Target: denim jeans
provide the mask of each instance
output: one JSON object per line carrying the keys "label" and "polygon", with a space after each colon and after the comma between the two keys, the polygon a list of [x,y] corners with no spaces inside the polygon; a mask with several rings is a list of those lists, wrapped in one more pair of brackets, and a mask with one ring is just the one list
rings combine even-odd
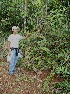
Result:
{"label": "denim jeans", "polygon": [[11,58],[9,66],[9,74],[13,75],[15,70],[16,65],[18,58],[18,56],[16,56],[16,50],[14,50],[16,49],[12,50]]}

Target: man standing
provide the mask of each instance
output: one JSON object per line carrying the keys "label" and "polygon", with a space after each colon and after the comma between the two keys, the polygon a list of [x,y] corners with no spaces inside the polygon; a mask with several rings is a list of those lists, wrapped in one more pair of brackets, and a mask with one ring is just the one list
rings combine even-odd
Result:
{"label": "man standing", "polygon": [[[18,59],[19,45],[19,41],[22,39],[24,39],[21,35],[17,34],[18,30],[18,27],[17,26],[13,26],[12,28],[13,34],[11,34],[8,38],[8,55],[12,57],[11,58],[9,65],[9,74],[13,75],[14,73],[16,64]],[[27,35],[25,39],[29,36]]]}

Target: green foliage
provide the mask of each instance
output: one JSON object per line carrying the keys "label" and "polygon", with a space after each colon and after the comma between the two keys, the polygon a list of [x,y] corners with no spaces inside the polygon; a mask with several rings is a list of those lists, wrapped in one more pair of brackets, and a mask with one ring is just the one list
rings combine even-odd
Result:
{"label": "green foliage", "polygon": [[[39,29],[36,29],[38,30],[32,32],[31,36],[25,41],[21,41],[21,47],[22,51],[24,47],[25,50],[25,48],[29,48],[30,46],[30,48],[27,54],[28,68],[33,68],[33,65],[36,69],[41,70],[52,69],[55,71],[53,72],[58,74],[65,79],[68,80],[70,75],[70,71],[69,69],[70,65],[69,61],[70,63],[69,53],[70,55],[69,50],[69,36],[70,36],[68,28],[68,24],[67,24],[68,22],[66,16],[64,14],[65,8],[61,9],[63,10],[56,9],[55,11],[51,10],[49,15],[47,16],[47,20],[45,20],[45,22],[40,25]],[[50,76],[46,79],[50,79],[45,81],[44,80],[43,89],[44,90],[49,91],[49,87],[48,85],[51,79],[49,78],[52,78],[52,74],[50,74]],[[63,89],[63,84],[62,86],[62,91]],[[22,44],[24,45],[22,48]],[[59,94],[58,92],[57,94]]]}
{"label": "green foliage", "polygon": [[[50,60],[51,53],[50,52],[49,48],[46,48],[46,44],[45,46],[46,42],[46,38],[41,34],[39,33],[41,32],[36,32],[32,33],[30,37],[26,40],[25,41],[21,40],[20,45],[20,46],[22,50],[22,51],[27,48],[29,48],[29,51],[27,55],[27,61],[33,65],[30,66],[35,65],[36,68],[39,69],[43,68],[43,70],[46,66],[48,68],[49,67],[53,64],[50,63],[52,62],[48,60]],[[49,66],[48,63],[48,61],[49,62]],[[23,43],[23,47],[22,45]],[[50,64],[51,64],[51,65],[50,66]]]}
{"label": "green foliage", "polygon": [[62,66],[59,67],[59,65],[56,69],[56,73],[62,75],[64,77],[69,77],[70,73],[68,70],[68,67]]}
{"label": "green foliage", "polygon": [[18,57],[20,58],[18,58],[17,67],[21,67],[19,68],[24,67],[25,69],[26,66],[24,62],[23,58]]}
{"label": "green foliage", "polygon": [[57,94],[63,94],[63,93],[65,94],[69,94],[70,92],[70,82],[68,81],[62,81],[64,82],[59,82],[54,85],[54,89],[55,87],[56,91],[53,91]]}
{"label": "green foliage", "polygon": [[0,13],[0,29],[6,32],[11,30],[11,28],[13,25],[17,25],[21,27],[23,18],[22,12],[23,14],[21,6],[22,2],[21,3],[22,0],[19,1],[21,2],[19,2],[13,1],[15,2],[9,1],[10,2],[6,1],[2,1],[0,11],[1,15]]}
{"label": "green foliage", "polygon": [[[20,46],[22,50],[22,51],[27,48],[30,48],[28,53],[27,56],[28,61],[32,64],[35,64],[35,67],[40,69],[43,68],[43,69],[48,68],[52,68],[56,69],[56,67],[60,67],[60,66],[64,65],[65,68],[67,66],[68,69],[69,61],[69,37],[68,33],[69,31],[67,29],[67,23],[66,25],[64,20],[66,20],[64,16],[63,17],[63,13],[60,12],[62,11],[54,10],[56,11],[51,11],[53,12],[52,17],[50,12],[50,15],[48,15],[47,19],[49,24],[51,27],[48,26],[47,23],[44,23],[44,25],[41,25],[38,31],[38,28],[36,32],[35,30],[28,39],[23,41],[23,39],[20,43]],[[56,18],[58,22],[58,23],[58,25],[56,22]],[[59,24],[59,22],[62,23],[60,24]],[[59,25],[61,26],[60,27],[59,29]],[[54,25],[51,25],[52,23]],[[66,28],[64,26],[65,24]],[[51,20],[51,23],[49,23],[50,22]],[[55,15],[55,19],[54,17]],[[46,27],[47,25],[47,29]],[[41,29],[42,27],[42,31]],[[59,12],[56,12],[57,11]]]}
{"label": "green foliage", "polygon": [[[31,35],[28,39],[20,41],[20,50],[21,48],[22,52],[25,52],[26,61],[21,59],[18,60],[18,62],[17,66],[23,67],[27,67],[29,69],[33,69],[34,66],[37,70],[48,70],[46,69],[54,70],[54,73],[51,73],[49,77],[48,76],[45,82],[44,82],[43,86],[45,90],[49,91],[49,87],[48,86],[49,82],[54,75],[52,75],[55,73],[59,74],[62,77],[66,80],[69,80],[70,72],[70,36],[69,16],[70,18],[69,14],[70,14],[69,0],[68,1],[60,0],[47,0],[49,2],[46,2],[46,0],[30,0],[26,0],[26,5],[23,2],[22,4],[22,0],[21,0],[17,2],[16,1],[10,2],[3,0],[2,1],[0,4],[1,5],[0,10],[1,15],[0,16],[0,37],[1,37],[0,41],[2,41],[4,37],[5,38],[4,40],[8,38],[6,37],[10,34],[9,32],[11,29],[12,25],[17,25],[21,28],[20,30],[22,35],[27,35],[29,31],[31,34]],[[24,26],[23,27],[24,20],[26,17],[26,32],[23,30]],[[62,89],[63,90],[64,90],[63,87],[66,84],[62,83],[64,85],[59,85]],[[1,42],[0,45],[0,49],[2,48],[3,42]],[[26,6],[26,10],[25,12],[23,8],[23,7]],[[46,12],[47,10],[48,14],[46,16]],[[28,49],[27,51],[25,50]],[[60,94],[59,92],[58,94]]]}

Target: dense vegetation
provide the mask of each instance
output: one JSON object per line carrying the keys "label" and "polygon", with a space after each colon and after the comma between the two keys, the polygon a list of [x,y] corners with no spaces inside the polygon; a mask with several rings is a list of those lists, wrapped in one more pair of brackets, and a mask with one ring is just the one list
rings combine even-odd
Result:
{"label": "dense vegetation", "polygon": [[[3,45],[5,38],[6,40],[11,31],[11,27],[14,25],[18,25],[20,28],[20,32],[18,32],[24,35],[22,36],[24,36],[29,33],[31,33],[30,37],[27,39],[23,41],[22,39],[20,42],[20,48],[24,54],[25,58],[20,60],[19,59],[18,66],[22,67],[26,67],[29,69],[31,69],[39,71],[46,70],[50,69],[51,71],[50,76],[47,77],[44,82],[43,86],[43,90],[49,91],[49,89],[48,85],[52,77],[56,74],[60,75],[60,77],[63,77],[63,82],[57,83],[53,85],[53,88],[57,89],[57,90],[56,94],[69,94],[70,92],[70,81],[69,83],[70,75],[70,27],[69,23],[70,19],[70,1],[68,0],[16,0],[0,0],[0,36],[2,39],[1,38],[0,40],[2,41],[0,44],[0,49]],[[54,90],[53,92],[55,92]],[[4,38],[4,41],[3,39]],[[25,63],[22,63],[23,62]]]}

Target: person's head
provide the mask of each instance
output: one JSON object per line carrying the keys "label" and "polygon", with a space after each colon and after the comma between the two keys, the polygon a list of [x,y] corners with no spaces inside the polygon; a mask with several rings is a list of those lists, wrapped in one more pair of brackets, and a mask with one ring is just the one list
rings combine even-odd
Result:
{"label": "person's head", "polygon": [[13,26],[12,28],[12,32],[16,34],[18,30],[18,26]]}

